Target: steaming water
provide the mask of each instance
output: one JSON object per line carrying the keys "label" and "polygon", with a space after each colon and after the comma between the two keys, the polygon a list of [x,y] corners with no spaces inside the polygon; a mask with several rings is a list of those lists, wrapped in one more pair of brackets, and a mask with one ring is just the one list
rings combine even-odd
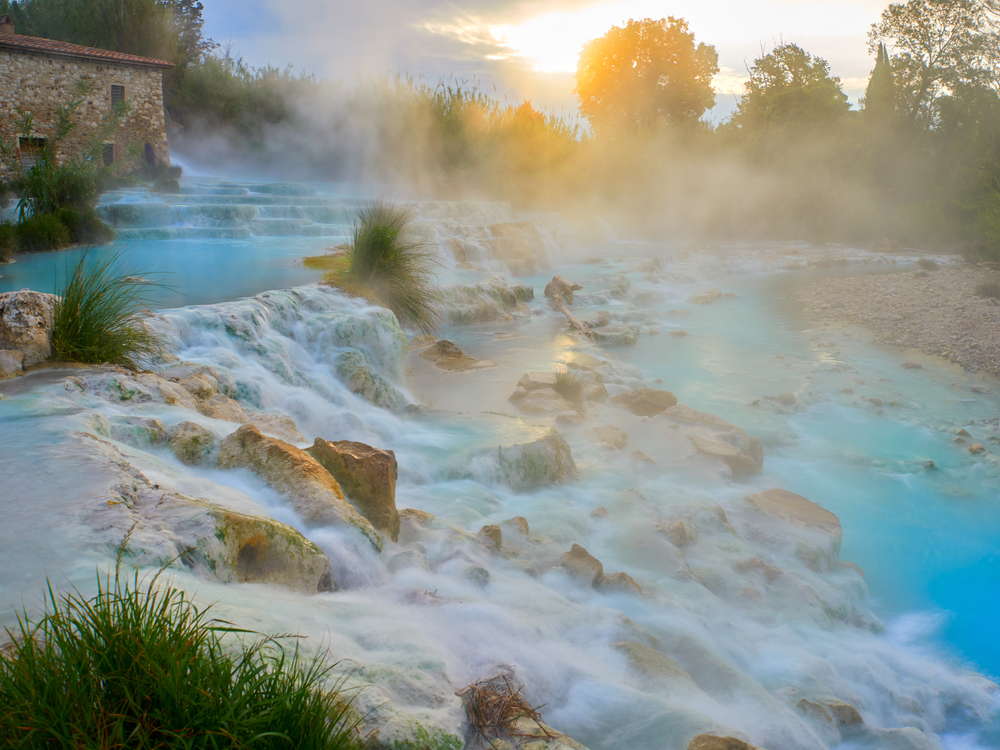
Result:
{"label": "steaming water", "polygon": [[[544,432],[506,401],[521,373],[551,370],[575,353],[559,317],[536,298],[531,317],[441,330],[472,356],[498,363],[492,370],[429,376],[406,355],[391,316],[311,285],[241,301],[241,296],[308,283],[315,276],[292,261],[323,246],[320,238],[142,241],[131,248],[136,267],[174,272],[168,280],[184,298],[159,297],[160,325],[182,360],[209,364],[232,377],[245,406],[290,414],[307,438],[352,439],[395,450],[400,470],[396,504],[436,514],[434,526],[389,544],[380,557],[343,531],[305,528],[280,497],[249,474],[185,467],[165,449],[120,448],[150,480],[192,495],[258,508],[302,530],[328,552],[345,590],[306,598],[274,587],[218,584],[181,569],[175,577],[227,617],[267,631],[296,631],[380,676],[360,701],[373,709],[385,700],[430,726],[451,727],[460,713],[453,690],[511,664],[549,723],[594,749],[674,747],[669,737],[713,720],[768,748],[822,748],[837,743],[791,709],[799,695],[836,697],[860,707],[869,726],[921,728],[953,748],[996,748],[1000,735],[990,722],[996,695],[980,673],[1000,675],[1000,648],[992,637],[1000,596],[996,562],[1000,530],[1000,480],[995,463],[974,459],[951,438],[964,425],[979,443],[995,446],[998,385],[912,352],[874,346],[862,330],[814,325],[800,317],[791,289],[821,275],[872,269],[777,271],[773,254],[748,247],[701,252],[618,243],[599,248],[603,263],[580,263],[571,245],[557,262],[558,272],[583,284],[578,313],[646,314],[637,344],[607,349],[650,381],[660,378],[682,404],[720,415],[763,440],[765,475],[740,485],[701,465],[638,466],[627,454],[650,436],[635,424],[627,452],[608,451],[589,437],[589,426],[562,428],[581,473],[577,482],[518,493],[495,481],[494,465],[474,451],[530,440]],[[0,536],[0,613],[35,603],[45,575],[84,587],[100,559],[73,508],[89,494],[103,489],[101,470],[66,438],[73,430],[93,430],[93,415],[143,414],[171,424],[191,418],[223,436],[234,426],[158,404],[124,405],[67,390],[57,372],[5,384],[0,409],[0,476],[4,477],[5,519]],[[652,524],[686,512],[698,518],[703,539],[686,553],[691,568],[727,587],[730,559],[758,554],[740,497],[776,485],[804,495],[837,514],[845,530],[841,556],[866,570],[869,595],[850,571],[820,577],[780,550],[767,552],[797,582],[774,609],[735,599],[674,574],[676,559]],[[668,645],[688,636],[732,666],[688,691],[669,690],[632,677],[611,642],[647,638],[642,630]],[[599,594],[550,567],[573,542],[584,545],[610,572],[627,571],[649,595]],[[358,350],[386,386],[385,398],[423,401],[430,410],[392,413],[353,394],[335,374],[339,356]],[[2,289],[51,288],[51,267],[72,256],[54,253],[3,267]],[[503,527],[508,560],[488,555],[467,533],[519,514],[530,520],[532,543]],[[857,611],[872,610],[888,627],[883,635],[830,618],[802,591],[806,586]],[[737,295],[707,306],[687,304],[688,297],[711,286]],[[725,510],[741,541],[703,519],[716,504]],[[601,296],[623,276],[631,282],[630,292]],[[390,564],[396,554],[427,561],[407,568]],[[488,586],[469,578],[469,566],[489,571]],[[539,298],[550,273],[527,279]],[[649,256],[667,260],[652,272],[636,263]],[[447,269],[448,280],[479,278],[472,272]],[[795,393],[791,408],[765,397]],[[590,518],[597,505],[609,508],[608,519]],[[913,358],[924,363],[920,371],[899,368]],[[993,393],[974,393],[971,384],[986,383]],[[621,625],[623,612],[641,631]]]}

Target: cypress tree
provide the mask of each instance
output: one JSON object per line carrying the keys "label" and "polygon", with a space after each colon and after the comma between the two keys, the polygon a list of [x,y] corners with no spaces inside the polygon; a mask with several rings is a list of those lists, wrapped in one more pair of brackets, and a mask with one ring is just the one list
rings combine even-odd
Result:
{"label": "cypress tree", "polygon": [[897,103],[897,90],[892,68],[884,43],[879,45],[877,60],[869,81],[864,99],[864,115],[867,123],[874,126],[882,126],[891,125],[895,119]]}

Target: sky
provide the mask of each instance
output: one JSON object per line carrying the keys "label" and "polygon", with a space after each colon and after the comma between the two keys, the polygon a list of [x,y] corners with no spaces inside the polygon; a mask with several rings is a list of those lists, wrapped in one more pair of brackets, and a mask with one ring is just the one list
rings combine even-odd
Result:
{"label": "sky", "polygon": [[572,123],[578,119],[574,74],[579,51],[587,41],[603,35],[612,25],[623,25],[630,19],[674,17],[686,19],[697,40],[714,46],[719,54],[720,72],[714,82],[717,104],[707,118],[718,123],[731,113],[753,60],[781,43],[794,43],[829,62],[832,75],[838,76],[852,103],[863,93],[874,62],[867,49],[866,35],[888,4],[887,0],[552,0],[481,0],[461,3],[444,0],[204,0],[205,34],[255,66],[287,67],[351,85],[367,77],[388,73],[409,75],[434,84],[443,79],[472,83],[513,103],[529,100],[536,108],[563,116]]}

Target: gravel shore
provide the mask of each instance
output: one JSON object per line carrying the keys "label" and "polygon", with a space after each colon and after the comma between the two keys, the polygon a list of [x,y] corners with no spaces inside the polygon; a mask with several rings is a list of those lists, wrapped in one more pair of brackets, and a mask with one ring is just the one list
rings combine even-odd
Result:
{"label": "gravel shore", "polygon": [[976,296],[974,289],[984,281],[1000,282],[1000,272],[977,267],[921,272],[912,272],[827,279],[800,290],[798,294],[808,312],[830,319],[844,320],[873,329],[879,342],[914,347],[927,353],[942,356],[972,371],[983,371],[1000,376],[1000,301]]}

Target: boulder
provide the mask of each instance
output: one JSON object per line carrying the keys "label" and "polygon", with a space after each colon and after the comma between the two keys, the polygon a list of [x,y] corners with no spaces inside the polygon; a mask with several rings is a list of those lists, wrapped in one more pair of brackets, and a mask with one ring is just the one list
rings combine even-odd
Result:
{"label": "boulder", "polygon": [[578,544],[573,544],[571,550],[563,554],[561,566],[570,576],[590,586],[597,587],[603,576],[603,564],[589,553],[585,548]]}
{"label": "boulder", "polygon": [[519,388],[511,397],[516,403],[520,411],[525,414],[560,414],[566,412],[573,412],[580,407],[564,398],[555,391],[550,389],[539,389],[528,391],[521,398],[517,399]]}
{"label": "boulder", "polygon": [[726,736],[704,735],[698,735],[692,739],[686,750],[761,750],[761,749],[737,738]]}
{"label": "boulder", "polygon": [[497,553],[501,551],[502,547],[502,531],[499,525],[487,525],[482,527],[476,536],[477,541],[484,547],[491,552]]}
{"label": "boulder", "polygon": [[529,525],[527,519],[521,516],[516,516],[502,522],[502,525],[511,527],[517,530],[521,534],[526,537],[529,535]]}
{"label": "boulder", "polygon": [[692,678],[671,658],[649,647],[631,641],[619,641],[611,646],[626,655],[629,669],[638,675],[646,679],[658,681],[678,682],[693,690],[697,688]]}
{"label": "boulder", "polygon": [[863,724],[864,721],[859,711],[851,704],[841,701],[826,701],[825,706],[835,722],[841,726],[857,726]]}
{"label": "boulder", "polygon": [[623,572],[619,572],[609,575],[604,575],[600,580],[597,588],[603,592],[608,593],[625,593],[638,595],[642,595],[642,590],[638,583],[627,574]]}
{"label": "boulder", "polygon": [[590,338],[600,346],[633,345],[637,343],[638,339],[638,327],[634,326],[616,325],[608,325],[608,326],[595,329],[589,331]]}
{"label": "boulder", "polygon": [[58,298],[54,295],[25,290],[0,294],[0,350],[15,350],[23,353],[22,366],[27,368],[52,356],[52,331],[54,306]]}
{"label": "boulder", "polygon": [[745,431],[721,418],[709,413],[699,411],[683,405],[674,405],[663,411],[661,415],[675,420],[699,424],[715,428],[722,432],[717,437],[737,448],[740,452],[754,460],[762,470],[764,457],[762,445],[758,439],[749,435]]}
{"label": "boulder", "polygon": [[838,548],[842,537],[842,528],[836,515],[804,497],[782,489],[771,489],[744,497],[744,500],[760,512],[819,532],[835,539]]}
{"label": "boulder", "polygon": [[109,425],[109,434],[112,439],[140,448],[145,448],[162,443],[167,440],[167,431],[164,425],[158,419],[146,417],[126,416],[120,416],[111,418]]}
{"label": "boulder", "polygon": [[381,552],[382,539],[371,523],[360,515],[344,498],[344,493],[334,477],[306,452],[286,442],[265,436],[253,425],[244,425],[222,440],[216,462],[217,466],[224,469],[247,468],[271,487],[287,496],[296,512],[310,525],[344,525],[353,527],[366,536],[375,548]]}
{"label": "boulder", "polygon": [[293,419],[285,414],[263,413],[259,412],[249,414],[250,423],[262,431],[289,442],[298,443],[305,442],[306,438],[298,429]]}
{"label": "boulder", "polygon": [[742,478],[761,474],[761,466],[750,457],[740,451],[729,443],[697,435],[688,435],[690,440],[698,452],[708,457],[718,459],[727,465],[730,469],[734,478]]}
{"label": "boulder", "polygon": [[717,301],[723,297],[723,293],[718,289],[711,289],[698,294],[687,301],[693,304],[706,305]]}
{"label": "boulder", "polygon": [[198,465],[206,462],[216,446],[217,442],[215,436],[205,428],[193,422],[187,421],[178,424],[169,430],[167,441],[170,448],[176,457],[183,463],[189,465]]}
{"label": "boulder", "polygon": [[346,495],[347,500],[377,529],[389,534],[393,541],[398,541],[400,521],[395,502],[395,488],[398,475],[398,468],[394,452],[390,450],[382,450],[354,441],[327,441],[317,438],[306,452],[334,477]]}
{"label": "boulder", "polygon": [[24,353],[20,350],[8,349],[0,349],[0,381],[11,379],[23,374]]}
{"label": "boulder", "polygon": [[570,447],[559,433],[551,430],[544,436],[528,443],[513,445],[499,449],[499,471],[501,480],[517,492],[546,484],[565,482],[576,477],[577,471]]}
{"label": "boulder", "polygon": [[552,372],[528,372],[518,381],[518,386],[528,391],[543,389],[553,389],[556,384],[556,375]]}
{"label": "boulder", "polygon": [[465,354],[459,347],[449,340],[440,340],[425,349],[419,356],[433,362],[436,367],[448,371],[459,371],[496,366],[495,363],[483,360],[478,360]]}
{"label": "boulder", "polygon": [[780,404],[784,406],[792,406],[796,404],[797,400],[795,395],[791,393],[781,394],[774,399]]}
{"label": "boulder", "polygon": [[667,391],[648,388],[640,388],[635,390],[623,393],[611,398],[612,403],[629,409],[634,415],[647,417],[658,414],[677,404],[677,399],[675,395]]}
{"label": "boulder", "polygon": [[622,449],[626,447],[629,439],[627,434],[615,427],[607,425],[603,425],[592,428],[594,432],[602,444],[611,449]]}

